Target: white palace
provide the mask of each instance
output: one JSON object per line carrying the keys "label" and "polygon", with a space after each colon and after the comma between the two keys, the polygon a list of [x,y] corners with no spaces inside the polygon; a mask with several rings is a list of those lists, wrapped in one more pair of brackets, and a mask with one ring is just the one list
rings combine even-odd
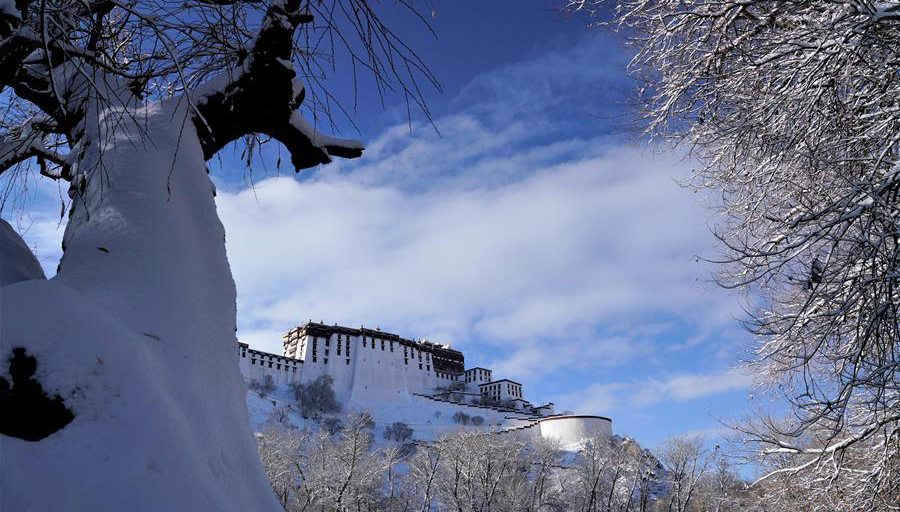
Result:
{"label": "white palace", "polygon": [[240,368],[244,378],[260,380],[269,374],[276,384],[286,385],[296,382],[309,382],[325,374],[333,376],[336,395],[343,403],[392,400],[403,400],[415,395],[432,397],[451,396],[468,402],[489,403],[506,409],[542,416],[554,415],[553,403],[535,406],[524,398],[523,384],[507,379],[494,379],[492,370],[481,367],[465,368],[464,354],[448,345],[421,340],[415,341],[376,329],[356,328],[308,322],[283,334],[283,354],[277,355],[251,349],[246,343],[239,343]]}

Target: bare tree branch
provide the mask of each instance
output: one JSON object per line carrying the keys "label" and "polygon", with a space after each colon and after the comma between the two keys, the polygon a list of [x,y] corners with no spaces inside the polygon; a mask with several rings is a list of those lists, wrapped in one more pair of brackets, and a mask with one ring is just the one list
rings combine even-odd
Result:
{"label": "bare tree branch", "polygon": [[[751,366],[772,392],[787,401],[792,414],[784,421],[763,421],[752,430],[764,456],[780,461],[774,471],[794,474],[792,489],[832,509],[863,510],[895,502],[896,488],[880,477],[897,473],[900,396],[900,78],[896,71],[900,65],[900,1],[629,0],[616,3],[613,25],[636,49],[629,70],[641,83],[637,102],[647,135],[685,146],[700,166],[688,185],[718,192],[710,206],[722,215],[715,231],[725,250],[720,259],[720,284],[746,293],[746,327],[758,337]],[[577,0],[569,6],[576,10],[598,10],[604,2]]]}

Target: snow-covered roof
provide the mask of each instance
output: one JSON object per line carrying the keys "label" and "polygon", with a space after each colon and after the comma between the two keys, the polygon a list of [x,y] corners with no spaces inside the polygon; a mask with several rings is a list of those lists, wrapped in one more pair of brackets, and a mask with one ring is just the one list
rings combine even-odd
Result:
{"label": "snow-covered roof", "polygon": [[248,343],[238,342],[239,348],[246,349],[249,353],[258,355],[262,357],[266,357],[271,360],[290,362],[302,364],[305,362],[304,360],[263,351],[251,348],[249,347]]}
{"label": "snow-covered roof", "polygon": [[499,380],[487,382],[487,383],[480,384],[479,387],[487,386],[493,384],[495,384],[503,382],[507,382],[518,385],[518,386],[522,386],[522,384],[508,379],[499,379]]}

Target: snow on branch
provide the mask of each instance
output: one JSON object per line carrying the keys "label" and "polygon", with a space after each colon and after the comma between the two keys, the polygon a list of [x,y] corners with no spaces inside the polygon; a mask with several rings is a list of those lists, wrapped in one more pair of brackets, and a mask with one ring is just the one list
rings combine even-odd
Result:
{"label": "snow on branch", "polygon": [[364,148],[362,143],[357,140],[335,138],[320,133],[313,126],[300,116],[299,111],[294,111],[291,116],[290,125],[310,141],[311,146],[324,150],[330,155],[346,158],[360,157]]}
{"label": "snow on branch", "polygon": [[0,174],[21,163],[32,158],[37,158],[40,165],[40,171],[42,175],[55,179],[70,179],[71,166],[68,157],[44,145],[44,140],[48,134],[56,131],[55,126],[51,120],[45,117],[31,119],[16,129],[6,134],[5,138],[0,138]]}
{"label": "snow on branch", "polygon": [[745,292],[745,327],[756,336],[752,369],[789,408],[784,424],[771,420],[749,435],[761,460],[772,465],[772,480],[815,501],[841,497],[829,510],[874,510],[897,495],[889,483],[900,449],[900,391],[897,356],[900,350],[900,75],[896,72],[900,56],[900,1],[649,0],[571,0],[569,9],[596,14],[607,4],[616,17],[605,25],[615,27],[635,49],[628,69],[637,82],[636,113],[648,137],[687,148],[697,167],[688,185],[711,193],[710,207],[718,213],[715,236],[721,241],[719,283]]}
{"label": "snow on branch", "polygon": [[313,17],[304,10],[300,0],[275,1],[270,5],[262,22],[260,32],[253,42],[246,57],[237,68],[214,79],[198,89],[197,101],[201,116],[195,120],[205,155],[208,159],[225,145],[243,136],[257,133],[267,135],[282,143],[290,152],[293,165],[298,170],[330,162],[332,157],[355,158],[362,154],[363,147],[359,141],[338,139],[322,134],[303,118],[298,111],[305,97],[305,87],[296,77],[292,62],[294,33],[299,25],[311,22]]}
{"label": "snow on branch", "polygon": [[[228,143],[245,138],[274,139],[289,148],[294,165],[299,169],[328,162],[334,157],[349,158],[361,156],[362,146],[358,141],[336,139],[322,132],[333,128],[334,114],[345,116],[352,126],[353,120],[336,96],[328,93],[323,76],[343,56],[354,69],[371,73],[379,96],[395,90],[429,116],[419,81],[441,87],[412,47],[401,40],[381,19],[380,7],[369,0],[337,0],[325,3],[302,0],[202,0],[195,2],[170,2],[163,0],[56,0],[47,3],[30,0],[0,0],[0,91],[37,107],[60,126],[67,142],[74,146],[93,128],[103,112],[117,112],[123,121],[141,123],[134,109],[173,98],[185,102],[207,159]],[[411,3],[400,2],[396,8],[410,13],[429,30],[428,22]],[[43,153],[42,162],[52,162],[53,155],[36,146],[26,153]],[[26,151],[18,147],[15,159],[24,158]],[[301,103],[308,119],[298,117]],[[91,166],[78,167],[87,173]]]}
{"label": "snow on branch", "polygon": [[7,17],[12,18],[17,20],[21,20],[21,14],[16,6],[14,0],[0,0],[0,18]]}

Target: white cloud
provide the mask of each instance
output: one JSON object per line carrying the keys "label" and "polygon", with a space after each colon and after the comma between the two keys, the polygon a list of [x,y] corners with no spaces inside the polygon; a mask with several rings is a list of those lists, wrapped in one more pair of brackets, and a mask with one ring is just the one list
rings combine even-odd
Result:
{"label": "white cloud", "polygon": [[[317,168],[301,181],[290,177],[264,179],[252,190],[235,191],[233,183],[220,183],[217,205],[226,229],[228,254],[238,288],[239,337],[268,351],[280,351],[280,333],[306,319],[380,327],[408,336],[451,341],[464,349],[473,364],[491,364],[500,375],[527,380],[530,393],[548,395],[539,386],[555,380],[585,391],[560,395],[559,405],[599,413],[626,399],[641,407],[665,400],[684,401],[740,387],[740,379],[728,373],[647,377],[723,335],[734,305],[726,295],[703,281],[707,271],[693,256],[711,252],[706,213],[674,180],[685,175],[688,164],[671,155],[665,157],[599,134],[610,127],[585,113],[616,67],[593,63],[602,43],[554,53],[479,77],[456,100],[457,112],[436,120],[441,136],[422,126],[410,133],[406,126],[390,127],[368,144],[364,158]],[[46,265],[54,267],[61,235],[53,214],[37,216],[29,240],[36,240]],[[729,351],[719,349],[715,361],[719,367]],[[628,367],[629,379],[613,372]]]}
{"label": "white cloud", "polygon": [[[262,180],[254,191],[221,192],[218,202],[228,235],[229,255],[239,290],[240,337],[267,350],[278,350],[280,341],[271,333],[307,319],[381,327],[404,335],[450,341],[464,349],[472,362],[493,365],[500,374],[537,384],[572,370],[613,369],[640,360],[647,366],[665,365],[665,353],[688,352],[723,334],[733,303],[705,282],[706,268],[694,261],[695,253],[710,253],[706,214],[690,192],[677,186],[674,179],[684,177],[689,165],[673,155],[663,156],[605,135],[591,135],[595,119],[584,114],[591,91],[604,90],[600,82],[613,75],[616,65],[593,63],[601,42],[550,54],[480,76],[455,99],[456,113],[436,120],[440,136],[426,127],[393,126],[369,143],[364,158],[320,167],[302,182],[289,178]],[[691,331],[662,351],[660,339],[686,327]],[[678,325],[666,326],[664,319],[675,319]],[[597,121],[598,133],[608,125]],[[592,374],[581,379],[605,378]]]}
{"label": "white cloud", "polygon": [[627,381],[596,383],[584,389],[558,396],[557,400],[562,403],[574,404],[576,411],[584,413],[630,409],[648,408],[664,403],[676,403],[738,391],[747,391],[755,385],[751,375],[737,370],[725,370],[716,372],[691,374],[685,373],[660,378],[652,377]]}
{"label": "white cloud", "polygon": [[[302,183],[286,178],[264,180],[253,190],[219,194],[218,203],[228,234],[228,250],[239,291],[242,330],[285,327],[308,318],[345,323],[390,326],[412,336],[445,337],[464,342],[472,336],[520,349],[519,358],[526,361],[529,344],[552,339],[560,348],[560,360],[575,356],[589,343],[592,357],[579,360],[624,360],[636,352],[632,337],[596,343],[592,330],[601,322],[608,328],[629,326],[652,312],[702,317],[704,297],[697,293],[696,273],[700,271],[692,256],[706,236],[701,209],[669,177],[680,165],[635,149],[616,149],[588,159],[533,170],[525,179],[498,186],[419,192],[355,182],[354,175]],[[559,365],[546,360],[520,366],[520,371],[551,370]],[[252,340],[273,349],[271,342]],[[431,157],[440,159],[439,149]]]}
{"label": "white cloud", "polygon": [[663,380],[650,379],[642,384],[632,397],[635,403],[642,405],[652,405],[666,400],[683,401],[719,394],[732,391],[745,390],[751,387],[753,383],[752,376],[737,370],[728,370],[721,372],[706,374],[688,374],[676,375]]}

